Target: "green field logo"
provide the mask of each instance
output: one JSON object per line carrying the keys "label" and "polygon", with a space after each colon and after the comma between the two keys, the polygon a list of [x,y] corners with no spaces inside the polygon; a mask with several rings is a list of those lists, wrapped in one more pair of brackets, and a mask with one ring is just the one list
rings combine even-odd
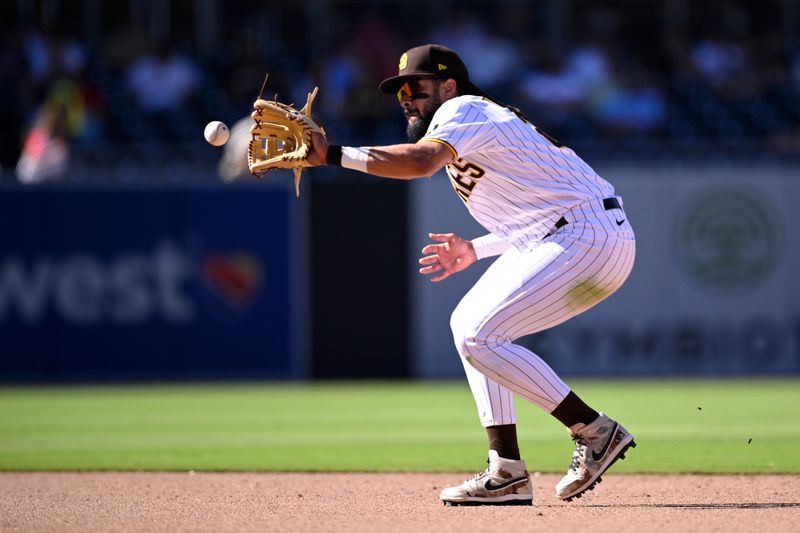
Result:
{"label": "green field logo", "polygon": [[752,189],[713,188],[695,194],[678,216],[674,235],[676,258],[680,266],[695,283],[716,292],[736,294],[757,287],[771,275],[782,256],[782,225],[779,221],[777,212],[766,197]]}

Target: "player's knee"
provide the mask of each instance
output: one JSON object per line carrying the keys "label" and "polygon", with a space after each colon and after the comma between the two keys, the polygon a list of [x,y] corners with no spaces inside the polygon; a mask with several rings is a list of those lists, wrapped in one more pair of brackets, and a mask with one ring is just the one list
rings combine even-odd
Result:
{"label": "player's knee", "polygon": [[469,327],[469,322],[460,307],[457,307],[451,315],[450,325],[455,345],[460,355],[464,356],[466,353],[468,340],[472,335],[472,331],[474,328]]}
{"label": "player's knee", "polygon": [[461,323],[458,319],[455,311],[451,316],[450,324],[451,330],[453,337],[454,343],[460,355],[464,355],[462,350],[464,341],[465,333],[464,329]]}
{"label": "player's knee", "polygon": [[491,336],[486,334],[479,324],[460,313],[457,309],[451,317],[450,324],[456,349],[460,355],[470,361],[474,358],[482,358],[487,354],[491,354],[490,345],[489,347]]}

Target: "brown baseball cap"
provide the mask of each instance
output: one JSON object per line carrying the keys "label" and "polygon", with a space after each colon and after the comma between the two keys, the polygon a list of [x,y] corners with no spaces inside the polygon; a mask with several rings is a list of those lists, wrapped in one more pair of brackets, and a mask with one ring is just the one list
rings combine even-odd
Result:
{"label": "brown baseball cap", "polygon": [[466,65],[454,51],[442,45],[434,44],[426,44],[409,49],[401,55],[398,68],[398,75],[382,81],[378,86],[381,91],[388,94],[395,94],[409,78],[421,77],[445,79],[454,79],[458,84],[458,93],[462,95],[469,94],[481,96],[487,96],[470,81]]}

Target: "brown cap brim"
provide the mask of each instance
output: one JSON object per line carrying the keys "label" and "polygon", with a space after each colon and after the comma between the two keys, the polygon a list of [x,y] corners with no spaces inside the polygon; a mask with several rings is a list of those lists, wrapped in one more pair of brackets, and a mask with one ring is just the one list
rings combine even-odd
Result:
{"label": "brown cap brim", "polygon": [[[378,86],[380,91],[387,94],[396,94],[407,80],[413,78],[427,78],[450,79],[432,75],[424,71],[423,73],[415,73],[405,74],[401,76],[395,76],[382,81]],[[470,81],[466,81],[456,80],[458,87],[458,91],[459,95],[473,95],[487,97],[487,95]]]}
{"label": "brown cap brim", "polygon": [[407,80],[414,78],[437,78],[437,77],[428,72],[421,72],[417,73],[410,73],[398,76],[391,77],[382,81],[378,87],[381,92],[388,94],[396,94]]}

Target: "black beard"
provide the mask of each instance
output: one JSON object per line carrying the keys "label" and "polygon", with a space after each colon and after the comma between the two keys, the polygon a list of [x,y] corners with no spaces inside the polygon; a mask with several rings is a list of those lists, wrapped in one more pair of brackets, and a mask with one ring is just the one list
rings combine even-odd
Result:
{"label": "black beard", "polygon": [[427,118],[424,118],[420,115],[416,121],[408,122],[406,131],[409,142],[415,143],[422,139],[430,126],[432,115]]}
{"label": "black beard", "polygon": [[410,143],[415,143],[422,139],[427,131],[431,123],[433,117],[436,112],[443,103],[435,93],[428,102],[422,112],[417,115],[418,120],[408,123],[406,132]]}

